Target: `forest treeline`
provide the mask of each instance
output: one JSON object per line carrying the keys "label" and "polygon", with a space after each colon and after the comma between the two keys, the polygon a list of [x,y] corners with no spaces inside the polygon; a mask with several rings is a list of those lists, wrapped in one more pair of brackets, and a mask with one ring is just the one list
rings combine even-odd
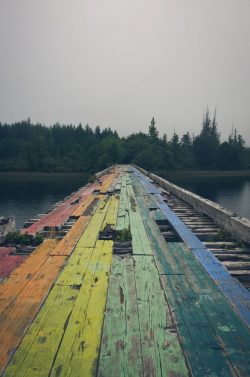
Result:
{"label": "forest treeline", "polygon": [[234,170],[250,168],[250,148],[246,146],[243,138],[235,129],[226,141],[221,141],[215,114],[212,118],[208,109],[204,115],[200,135],[192,136],[188,131],[181,137],[175,133],[169,141],[166,134],[160,137],[153,117],[147,134],[141,132],[132,134],[127,137],[121,137],[109,128],[102,129],[98,126],[94,130],[87,125],[83,127],[81,124],[77,126],[56,124],[50,127],[37,124],[32,124],[30,119],[12,124],[0,124],[0,171],[59,172],[83,172],[91,174],[107,167],[113,164],[120,163],[124,164],[133,163],[151,171],[178,170]]}

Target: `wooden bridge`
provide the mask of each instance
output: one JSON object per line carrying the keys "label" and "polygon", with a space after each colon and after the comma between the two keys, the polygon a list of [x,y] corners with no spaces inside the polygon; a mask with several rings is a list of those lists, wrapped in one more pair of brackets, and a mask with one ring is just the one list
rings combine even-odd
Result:
{"label": "wooden bridge", "polygon": [[97,181],[84,187],[54,207],[50,212],[27,224],[23,232],[32,236],[39,232],[47,238],[36,249],[23,253],[8,247],[0,248],[0,314],[0,373],[5,377],[83,377],[91,376],[108,377],[219,376],[250,376],[250,298],[248,273],[250,261],[248,244],[234,237],[230,238],[212,219],[196,211],[191,205],[180,199],[132,166],[115,166],[97,175]]}

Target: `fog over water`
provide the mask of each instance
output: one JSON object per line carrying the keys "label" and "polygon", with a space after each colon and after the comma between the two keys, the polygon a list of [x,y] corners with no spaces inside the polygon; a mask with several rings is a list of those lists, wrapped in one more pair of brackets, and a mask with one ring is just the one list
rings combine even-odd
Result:
{"label": "fog over water", "polygon": [[45,0],[0,0],[0,122],[12,122],[30,117],[32,121],[50,124],[58,121],[66,123],[88,123],[93,126],[111,127],[123,135],[136,131],[147,131],[151,118],[155,116],[160,133],[166,132],[171,137],[174,131],[181,134],[189,130],[197,134],[200,129],[203,110],[208,104],[212,110],[217,106],[219,125],[223,137],[228,136],[234,124],[250,145],[250,93],[249,89],[250,69],[250,0],[213,0],[207,1],[191,0],[187,1],[179,0]]}

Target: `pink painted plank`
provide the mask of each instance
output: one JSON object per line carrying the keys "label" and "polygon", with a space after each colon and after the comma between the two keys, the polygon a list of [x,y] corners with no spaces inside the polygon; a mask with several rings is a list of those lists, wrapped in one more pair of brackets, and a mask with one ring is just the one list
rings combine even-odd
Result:
{"label": "pink painted plank", "polygon": [[11,255],[9,254],[15,250],[15,248],[11,247],[0,247],[0,278],[4,278],[8,277],[11,272],[23,262],[26,257],[24,256],[15,255]]}

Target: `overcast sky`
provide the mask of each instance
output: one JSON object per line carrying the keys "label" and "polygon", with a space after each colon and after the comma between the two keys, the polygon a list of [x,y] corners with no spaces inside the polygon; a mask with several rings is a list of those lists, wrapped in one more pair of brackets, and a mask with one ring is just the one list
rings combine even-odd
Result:
{"label": "overcast sky", "polygon": [[234,124],[250,145],[250,0],[82,0],[0,0],[0,122],[11,122],[30,117],[33,122],[41,122],[48,125],[58,121],[65,123],[88,123],[92,126],[111,127],[123,135],[139,131],[146,131],[153,115],[161,135],[165,132],[170,138],[175,131],[180,134],[190,131],[196,133],[200,130],[203,110],[208,105],[212,111],[217,106],[219,126],[223,137],[228,136]]}

